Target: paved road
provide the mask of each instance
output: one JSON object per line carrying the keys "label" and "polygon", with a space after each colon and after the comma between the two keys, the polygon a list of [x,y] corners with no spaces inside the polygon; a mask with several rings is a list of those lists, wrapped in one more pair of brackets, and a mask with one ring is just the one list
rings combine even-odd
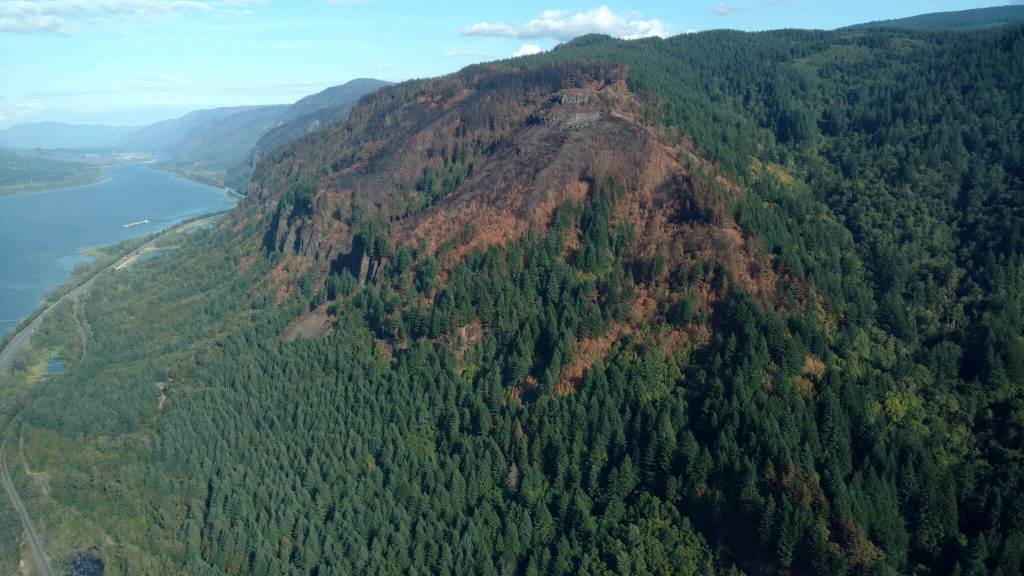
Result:
{"label": "paved road", "polygon": [[[0,352],[0,372],[6,371],[15,353],[27,343],[36,329],[40,327],[42,323],[61,303],[77,298],[88,290],[98,276],[106,271],[114,269],[119,270],[124,267],[125,262],[133,262],[142,254],[151,250],[157,242],[168,234],[184,232],[191,229],[207,225],[222,217],[222,213],[174,227],[159,235],[109,266],[99,271],[87,280],[49,306],[27,326],[20,331]],[[7,469],[5,450],[6,439],[0,446],[0,474],[9,497],[22,522],[31,550],[42,576],[50,576],[54,574],[49,564],[44,551],[22,501],[16,491]]]}
{"label": "paved road", "polygon": [[0,446],[0,476],[9,497],[15,509],[23,524],[28,542],[39,573],[43,576],[53,576],[54,574],[23,503],[17,493],[14,486],[7,467],[5,447],[6,439]]}

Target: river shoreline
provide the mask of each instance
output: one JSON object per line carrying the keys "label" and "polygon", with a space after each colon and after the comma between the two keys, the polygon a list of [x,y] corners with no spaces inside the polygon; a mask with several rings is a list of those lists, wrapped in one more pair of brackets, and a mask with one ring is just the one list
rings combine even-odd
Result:
{"label": "river shoreline", "polygon": [[[153,164],[136,162],[104,168],[103,180],[87,185],[0,197],[0,320],[25,318],[47,300],[47,295],[67,283],[77,267],[96,261],[106,247],[163,231],[180,223],[233,207],[238,200],[222,188],[213,187],[158,170]],[[145,225],[125,229],[125,223],[149,220]],[[0,334],[13,326],[6,324],[0,325]]]}
{"label": "river shoreline", "polygon": [[150,158],[136,160],[131,160],[93,165],[82,171],[84,177],[80,179],[41,184],[17,184],[6,187],[0,184],[0,197],[14,197],[45,193],[86,186],[104,182],[109,178],[104,174],[108,169],[120,166],[141,164],[146,165],[153,169],[168,173],[190,182],[218,189],[235,200],[242,200],[246,195],[214,179],[207,178],[169,164]]}
{"label": "river shoreline", "polygon": [[215,179],[207,178],[195,174],[166,163],[154,162],[152,168],[169,173],[186,180],[219,189],[236,200],[244,199],[245,195]]}

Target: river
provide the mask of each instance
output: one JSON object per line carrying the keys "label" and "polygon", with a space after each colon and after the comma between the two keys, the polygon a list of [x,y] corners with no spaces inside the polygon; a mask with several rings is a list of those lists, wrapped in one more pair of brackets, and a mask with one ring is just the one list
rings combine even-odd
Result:
{"label": "river", "polygon": [[[86,185],[19,195],[0,197],[0,333],[14,328],[17,322],[38,307],[47,292],[65,282],[76,265],[88,259],[81,251],[91,247],[111,244],[165,229],[183,220],[229,208],[236,202],[223,190],[184,179],[141,163],[106,168],[103,181]],[[125,228],[124,224],[146,220],[148,224]]]}

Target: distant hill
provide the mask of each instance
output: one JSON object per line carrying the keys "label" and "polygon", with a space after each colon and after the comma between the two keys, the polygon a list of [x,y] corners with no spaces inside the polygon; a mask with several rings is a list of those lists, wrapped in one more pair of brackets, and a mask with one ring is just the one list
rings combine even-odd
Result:
{"label": "distant hill", "polygon": [[164,167],[180,172],[189,177],[217,185],[223,185],[226,172],[244,162],[259,139],[266,131],[279,124],[281,115],[288,109],[288,105],[223,108],[195,111],[176,119],[160,122],[135,131],[124,138],[119,145],[126,150],[147,152],[155,154]]}
{"label": "distant hill", "polygon": [[1024,5],[1007,6],[925,14],[906,18],[865,23],[852,26],[846,29],[891,28],[914,30],[951,30],[968,31],[996,27],[1019,22],[1024,22]]}
{"label": "distant hill", "polygon": [[128,150],[155,154],[168,167],[216,184],[222,184],[226,171],[244,162],[260,137],[269,129],[281,123],[281,116],[288,110],[289,106],[262,106],[253,107],[225,108],[192,112],[179,118],[150,125],[131,133],[121,141],[121,147]]}
{"label": "distant hill", "polygon": [[244,163],[228,174],[228,184],[238,189],[244,188],[256,164],[271,151],[334,122],[344,119],[361,97],[389,84],[388,82],[374,79],[356,79],[342,85],[328,88],[318,93],[301,99],[288,108],[281,116],[279,125],[268,131],[260,138]]}
{"label": "distant hill", "polygon": [[22,124],[0,131],[0,147],[15,149],[102,148],[154,154],[163,167],[215,185],[227,185],[240,190],[245,188],[254,165],[270,151],[347,116],[349,110],[361,97],[390,83],[372,79],[356,79],[342,85],[332,87],[288,105],[226,107],[193,111],[180,117],[140,127],[120,127],[100,125],[76,125],[53,122]]}
{"label": "distant hill", "polygon": [[352,104],[365,95],[391,83],[376,79],[358,78],[344,84],[327,88],[320,92],[300,99],[290,106],[282,118],[282,123],[289,123],[314,113],[338,106]]}
{"label": "distant hill", "polygon": [[281,124],[268,132],[261,138],[257,146],[256,155],[261,156],[272,149],[288,143],[329,123],[346,115],[348,110],[363,96],[390,83],[372,79],[356,79],[345,84],[329,88],[300,100],[288,108],[281,118]]}
{"label": "distant hill", "polygon": [[137,128],[131,127],[100,125],[75,125],[56,122],[23,123],[0,131],[0,147],[16,149],[27,149],[44,148],[48,149],[69,148],[99,148],[115,146],[120,140]]}
{"label": "distant hill", "polygon": [[222,162],[226,167],[236,165],[247,157],[248,153],[267,131],[280,124],[282,115],[291,107],[285,105],[262,107],[236,113],[200,125],[187,132],[179,144],[177,151],[178,158],[193,161]]}
{"label": "distant hill", "polygon": [[99,168],[84,163],[61,160],[40,152],[6,150],[0,149],[0,196],[42,190],[88,183],[100,179]]}
{"label": "distant hill", "polygon": [[138,129],[128,134],[119,142],[119,146],[137,151],[160,152],[165,152],[173,150],[179,147],[190,131],[221,120],[232,115],[249,112],[263,108],[259,106],[239,106],[193,111],[181,117],[155,123]]}

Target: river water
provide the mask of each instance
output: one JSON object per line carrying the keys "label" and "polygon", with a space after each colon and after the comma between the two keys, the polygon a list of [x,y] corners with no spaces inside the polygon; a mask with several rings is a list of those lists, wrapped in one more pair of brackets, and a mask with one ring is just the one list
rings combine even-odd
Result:
{"label": "river water", "polygon": [[[40,303],[46,293],[66,281],[76,264],[89,259],[81,253],[86,248],[114,243],[166,229],[183,220],[229,208],[236,202],[222,190],[190,181],[142,164],[134,164],[106,168],[104,180],[93,184],[13,196],[0,196],[0,333],[15,327],[18,320],[30,314]],[[129,228],[122,225],[147,219],[150,223]]]}

